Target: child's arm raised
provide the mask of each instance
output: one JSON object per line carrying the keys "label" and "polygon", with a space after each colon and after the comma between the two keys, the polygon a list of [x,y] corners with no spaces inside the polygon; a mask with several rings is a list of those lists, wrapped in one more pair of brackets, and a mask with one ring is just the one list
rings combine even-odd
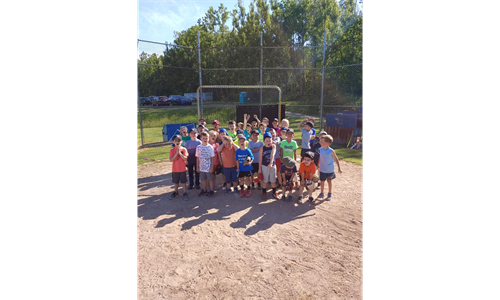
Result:
{"label": "child's arm raised", "polygon": [[181,150],[186,148],[179,148],[179,149],[178,153],[181,158],[185,161],[187,161],[187,157],[190,155],[187,153],[187,155],[184,155]]}
{"label": "child's arm raised", "polygon": [[178,147],[176,152],[175,150],[175,154],[172,156],[169,155],[169,160],[172,162],[176,159],[179,153],[179,149]]}

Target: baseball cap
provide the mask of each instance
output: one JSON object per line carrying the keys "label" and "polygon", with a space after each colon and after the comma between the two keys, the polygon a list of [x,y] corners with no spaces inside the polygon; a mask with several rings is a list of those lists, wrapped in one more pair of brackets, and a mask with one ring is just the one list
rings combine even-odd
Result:
{"label": "baseball cap", "polygon": [[224,132],[227,134],[227,130],[225,128],[221,128],[219,131],[219,133]]}
{"label": "baseball cap", "polygon": [[310,151],[307,151],[304,155],[304,157],[308,157],[312,159],[314,158],[314,153]]}
{"label": "baseball cap", "polygon": [[268,132],[263,135],[263,139],[265,139],[267,137],[272,138],[272,135]]}
{"label": "baseball cap", "polygon": [[216,124],[220,125],[220,122],[218,120],[214,120],[212,123],[212,124]]}
{"label": "baseball cap", "polygon": [[244,132],[243,131],[239,129],[239,130],[236,131],[237,134],[244,134]]}
{"label": "baseball cap", "polygon": [[177,139],[182,140],[182,137],[180,135],[176,134],[177,135],[174,135],[172,140],[176,140]]}
{"label": "baseball cap", "polygon": [[254,130],[251,131],[252,136],[254,134],[259,134],[259,131],[254,129]]}
{"label": "baseball cap", "polygon": [[242,139],[246,140],[246,137],[243,135],[238,135],[238,140]]}
{"label": "baseball cap", "polygon": [[314,127],[314,124],[312,122],[308,121],[304,124],[309,126],[311,127]]}
{"label": "baseball cap", "polygon": [[283,163],[286,167],[291,168],[292,168],[296,165],[294,161],[294,160],[289,157],[284,157],[283,159]]}
{"label": "baseball cap", "polygon": [[274,123],[274,121],[279,122],[279,119],[278,118],[274,118],[273,121]]}
{"label": "baseball cap", "polygon": [[326,134],[328,133],[324,131],[321,131],[319,134],[319,135]]}
{"label": "baseball cap", "polygon": [[287,133],[290,132],[294,133],[294,130],[291,128],[290,127],[287,131]]}
{"label": "baseball cap", "polygon": [[189,132],[192,133],[190,132],[194,132],[198,133],[197,129],[195,128],[191,128]]}

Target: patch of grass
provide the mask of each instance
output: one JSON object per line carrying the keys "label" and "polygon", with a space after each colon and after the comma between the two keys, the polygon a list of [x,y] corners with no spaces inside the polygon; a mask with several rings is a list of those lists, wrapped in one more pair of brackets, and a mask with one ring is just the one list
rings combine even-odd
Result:
{"label": "patch of grass", "polygon": [[[162,128],[166,124],[187,123],[194,122],[198,122],[197,113],[197,109],[195,105],[191,107],[157,107],[141,108],[142,114],[142,118],[143,128],[151,128],[158,127]],[[138,128],[140,128],[139,111],[137,116],[138,124]]]}
{"label": "patch of grass", "polygon": [[[137,160],[138,165],[153,161],[153,159],[157,159],[156,160],[155,162],[169,161],[169,157],[170,149],[172,149],[171,145],[165,147],[148,148],[138,152],[138,162]],[[148,160],[143,159],[148,157]]]}
{"label": "patch of grass", "polygon": [[[144,144],[163,142],[163,136],[162,132],[163,126],[162,127],[144,128],[143,127],[144,140]],[[141,144],[141,132],[140,128],[137,130],[138,146],[142,145]]]}
{"label": "patch of grass", "polygon": [[339,160],[343,160],[355,163],[356,164],[362,166],[362,151],[353,149],[343,148],[337,148],[339,149],[334,149],[336,154],[339,159]]}

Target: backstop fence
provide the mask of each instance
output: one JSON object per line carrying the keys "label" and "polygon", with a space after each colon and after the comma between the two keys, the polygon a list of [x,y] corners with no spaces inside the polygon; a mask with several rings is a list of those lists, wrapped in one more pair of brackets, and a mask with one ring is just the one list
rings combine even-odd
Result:
{"label": "backstop fence", "polygon": [[[164,124],[198,122],[199,117],[204,117],[209,128],[213,120],[219,120],[224,129],[229,120],[239,120],[243,117],[236,115],[238,106],[244,106],[251,110],[254,106],[260,113],[263,107],[283,106],[285,117],[297,122],[306,116],[314,118],[316,129],[325,129],[327,114],[349,111],[359,111],[362,105],[362,39],[326,45],[326,37],[321,45],[293,46],[275,46],[261,33],[260,43],[255,41],[255,46],[236,47],[222,46],[205,46],[199,42],[190,46],[138,40],[138,129],[141,133],[137,143],[143,146],[163,141],[162,130]],[[180,106],[164,106],[162,102],[144,103],[146,97],[156,101],[158,97],[172,95],[185,95],[192,98],[192,105]],[[277,86],[281,90],[264,88],[247,88],[244,86]],[[274,116],[258,115],[260,119],[267,116],[271,121]],[[203,86],[201,90],[204,95],[197,93],[199,86]],[[230,88],[226,86],[242,86],[239,88]]]}

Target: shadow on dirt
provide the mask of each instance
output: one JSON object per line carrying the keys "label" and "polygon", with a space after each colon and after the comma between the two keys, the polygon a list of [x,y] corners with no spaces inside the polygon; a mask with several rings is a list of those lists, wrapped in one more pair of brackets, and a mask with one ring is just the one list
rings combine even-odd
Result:
{"label": "shadow on dirt", "polygon": [[[316,213],[306,214],[316,207],[308,203],[297,205],[292,202],[285,202],[281,200],[272,199],[268,191],[268,200],[260,200],[260,190],[254,189],[250,198],[240,198],[238,191],[225,196],[223,191],[217,190],[214,199],[203,196],[198,197],[199,189],[187,190],[189,200],[185,201],[180,197],[170,200],[171,192],[157,195],[139,196],[138,203],[138,217],[147,220],[153,220],[165,215],[169,216],[159,220],[155,227],[160,228],[177,220],[188,219],[182,226],[181,230],[188,230],[207,221],[228,220],[233,214],[251,208],[239,220],[229,224],[233,228],[246,228],[245,235],[253,235],[262,230],[266,230],[276,224],[283,224],[297,219],[312,216]],[[138,179],[138,187],[141,192],[153,188],[172,185],[170,173]],[[252,221],[259,219],[254,225],[250,226]],[[182,187],[178,190],[182,194]],[[221,182],[217,180],[219,187]],[[294,198],[298,197],[295,192]]]}

